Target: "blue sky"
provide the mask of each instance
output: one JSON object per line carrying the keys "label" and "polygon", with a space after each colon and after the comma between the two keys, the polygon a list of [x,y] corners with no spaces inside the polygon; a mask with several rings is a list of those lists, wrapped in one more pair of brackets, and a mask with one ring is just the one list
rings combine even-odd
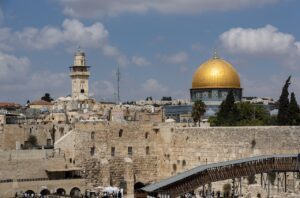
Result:
{"label": "blue sky", "polygon": [[292,77],[292,84],[290,90],[295,92],[296,96],[300,97],[300,31],[298,22],[300,18],[298,10],[300,6],[300,1],[294,0],[144,0],[48,0],[41,1],[31,0],[23,1],[15,0],[1,0],[0,5],[0,101],[12,101],[24,104],[27,100],[35,100],[40,98],[45,92],[49,92],[54,98],[70,94],[70,80],[67,68],[73,63],[73,54],[80,45],[87,54],[88,65],[91,65],[90,92],[92,96],[97,99],[113,100],[116,88],[116,80],[115,71],[118,65],[121,71],[121,101],[145,99],[148,95],[158,99],[164,96],[171,96],[175,98],[189,98],[189,90],[194,72],[201,63],[211,57],[213,49],[217,48],[220,56],[233,64],[240,75],[245,96],[257,96],[278,98],[285,80],[291,73]]}

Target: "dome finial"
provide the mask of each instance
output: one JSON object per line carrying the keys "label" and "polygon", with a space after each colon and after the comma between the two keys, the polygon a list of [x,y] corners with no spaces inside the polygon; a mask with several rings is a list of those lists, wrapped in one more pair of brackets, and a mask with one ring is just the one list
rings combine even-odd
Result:
{"label": "dome finial", "polygon": [[218,52],[216,48],[214,48],[213,53],[213,59],[219,59],[220,58],[218,54]]}

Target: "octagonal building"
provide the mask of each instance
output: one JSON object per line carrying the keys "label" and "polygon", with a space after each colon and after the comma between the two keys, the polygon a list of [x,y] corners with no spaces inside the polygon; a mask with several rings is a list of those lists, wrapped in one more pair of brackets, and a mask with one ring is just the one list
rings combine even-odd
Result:
{"label": "octagonal building", "polygon": [[192,87],[190,90],[190,95],[193,102],[198,100],[202,100],[208,107],[216,107],[216,108],[220,105],[222,101],[226,99],[227,94],[232,90],[236,101],[240,101],[242,97],[242,90],[239,75],[233,66],[228,62],[222,59],[215,53],[213,57],[200,65],[194,74],[192,81]]}

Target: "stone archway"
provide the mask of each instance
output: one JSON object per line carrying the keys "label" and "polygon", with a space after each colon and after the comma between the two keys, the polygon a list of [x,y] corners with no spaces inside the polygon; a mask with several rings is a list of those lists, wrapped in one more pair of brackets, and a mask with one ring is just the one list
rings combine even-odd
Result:
{"label": "stone archway", "polygon": [[70,196],[73,198],[77,198],[81,197],[81,192],[79,188],[77,187],[73,187],[75,188],[72,188],[70,192]]}
{"label": "stone archway", "polygon": [[43,196],[46,195],[50,195],[50,191],[48,189],[45,189],[41,190],[40,194]]}
{"label": "stone archway", "polygon": [[56,190],[56,194],[59,195],[66,195],[66,193],[65,189],[61,188],[59,188]]}

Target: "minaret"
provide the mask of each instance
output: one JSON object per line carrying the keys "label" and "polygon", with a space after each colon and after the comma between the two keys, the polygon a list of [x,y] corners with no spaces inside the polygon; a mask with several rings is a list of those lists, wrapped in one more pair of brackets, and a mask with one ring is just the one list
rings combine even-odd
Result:
{"label": "minaret", "polygon": [[70,75],[72,82],[72,98],[75,100],[81,100],[88,99],[88,79],[90,75],[89,68],[91,67],[86,65],[85,54],[80,48],[79,48],[74,57],[74,65],[70,67]]}

